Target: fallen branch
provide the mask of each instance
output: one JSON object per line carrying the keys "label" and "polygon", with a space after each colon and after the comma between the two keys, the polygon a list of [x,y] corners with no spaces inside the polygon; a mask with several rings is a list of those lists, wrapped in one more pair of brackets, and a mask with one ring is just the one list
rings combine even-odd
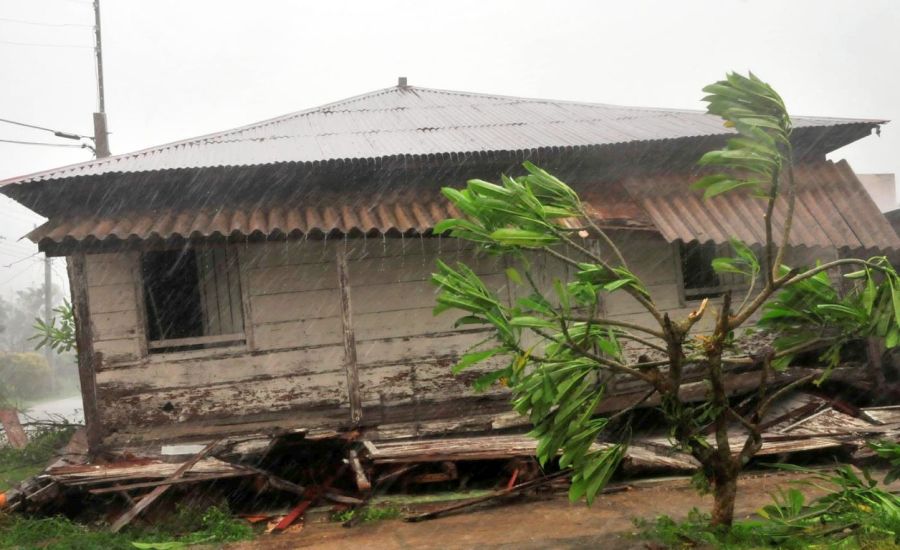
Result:
{"label": "fallen branch", "polygon": [[[512,487],[495,492],[490,495],[451,505],[444,508],[425,513],[404,518],[408,522],[415,522],[424,521],[437,518],[445,514],[467,508],[497,499],[529,489],[550,483],[555,480],[573,475],[571,470],[563,470],[535,480],[528,481]],[[615,487],[608,487],[601,492],[605,494],[624,491],[628,489],[628,486],[617,486]]]}

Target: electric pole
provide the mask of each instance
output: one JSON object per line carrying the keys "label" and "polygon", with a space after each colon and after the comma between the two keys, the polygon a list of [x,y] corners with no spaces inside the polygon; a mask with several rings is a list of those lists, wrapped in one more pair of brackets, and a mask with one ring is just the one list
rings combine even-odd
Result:
{"label": "electric pole", "polygon": [[[52,317],[52,281],[51,272],[52,268],[51,261],[51,257],[45,253],[44,264],[44,322],[50,324]],[[44,353],[50,372],[50,385],[51,393],[55,395],[56,389],[56,374],[54,356],[56,352],[48,346],[44,346]]]}
{"label": "electric pole", "polygon": [[95,45],[97,73],[97,80],[99,112],[93,113],[94,133],[96,152],[97,159],[110,156],[110,154],[105,107],[102,55],[101,32],[100,4],[98,0],[94,0],[93,5],[95,17]]}

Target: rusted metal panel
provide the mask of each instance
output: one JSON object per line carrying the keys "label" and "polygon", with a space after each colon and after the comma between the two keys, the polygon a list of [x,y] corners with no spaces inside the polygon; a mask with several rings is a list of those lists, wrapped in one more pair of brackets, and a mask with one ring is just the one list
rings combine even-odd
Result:
{"label": "rusted metal panel", "polygon": [[[406,86],[385,89],[238,128],[2,181],[0,185],[128,172],[158,172],[166,169],[229,166],[244,166],[291,162],[311,164],[324,161],[500,152],[560,151],[586,147],[733,134],[733,130],[723,126],[720,119],[700,111],[644,108],[489,95]],[[794,128],[821,131],[822,135],[812,140],[835,148],[861,137],[859,130],[876,127],[885,121],[877,120],[794,117]]]}
{"label": "rusted metal panel", "polygon": [[[60,243],[65,241],[151,239],[289,235],[326,235],[333,234],[396,235],[427,234],[443,219],[462,216],[460,212],[440,194],[438,189],[418,189],[413,191],[375,197],[369,193],[336,194],[319,196],[315,206],[255,205],[246,206],[238,205],[213,211],[197,210],[172,210],[132,212],[109,217],[94,214],[55,218],[32,232],[28,237],[37,242],[50,241]],[[591,215],[609,228],[653,229],[650,219],[637,203],[628,197],[623,188],[616,185],[608,192],[597,189],[588,191],[584,197]]]}
{"label": "rusted metal panel", "polygon": [[[795,167],[796,205],[790,240],[791,246],[887,250],[900,248],[900,240],[845,161],[837,163],[825,162]],[[750,245],[764,245],[764,201],[740,190],[706,200],[689,188],[694,178],[687,175],[667,175],[659,177],[629,178],[624,184],[635,200],[643,206],[664,238],[670,241],[727,243],[730,238],[737,238]],[[786,198],[782,197],[777,203],[773,216],[773,233],[779,240],[786,217]]]}

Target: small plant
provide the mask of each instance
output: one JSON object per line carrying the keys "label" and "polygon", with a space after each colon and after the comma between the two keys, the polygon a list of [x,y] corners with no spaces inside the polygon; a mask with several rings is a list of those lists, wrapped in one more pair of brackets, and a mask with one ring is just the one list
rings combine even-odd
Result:
{"label": "small plant", "polygon": [[402,513],[400,508],[392,506],[374,506],[357,510],[351,509],[337,512],[331,516],[332,521],[343,523],[351,520],[359,516],[362,522],[372,522],[399,518]]}
{"label": "small plant", "polygon": [[869,442],[868,445],[879,457],[889,462],[890,466],[883,483],[887,485],[900,478],[900,443],[887,441],[880,441],[878,442]]}
{"label": "small plant", "polygon": [[865,470],[859,474],[847,465],[830,472],[821,472],[788,465],[777,465],[782,469],[808,474],[809,478],[793,483],[826,490],[826,495],[809,502],[798,488],[779,489],[772,497],[772,503],[758,510],[758,519],[739,521],[729,530],[711,524],[709,515],[692,510],[685,521],[677,522],[667,516],[660,516],[651,522],[639,520],[635,522],[642,538],[654,540],[673,548],[709,545],[718,548],[749,548],[772,547],[795,549],[818,548],[895,548],[900,542],[900,497],[884,490]]}
{"label": "small plant", "polygon": [[58,353],[68,352],[74,348],[76,343],[75,335],[74,316],[71,304],[66,300],[63,305],[53,309],[57,315],[48,320],[36,318],[33,327],[36,333],[28,339],[36,341],[35,350],[46,346]]}

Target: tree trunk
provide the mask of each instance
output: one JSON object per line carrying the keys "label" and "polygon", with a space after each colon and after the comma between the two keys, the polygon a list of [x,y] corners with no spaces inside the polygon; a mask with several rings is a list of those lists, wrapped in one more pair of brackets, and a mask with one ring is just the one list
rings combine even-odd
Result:
{"label": "tree trunk", "polygon": [[733,473],[727,473],[716,477],[714,481],[714,503],[712,513],[711,522],[713,526],[731,527],[734,517],[734,510],[737,488],[737,472]]}

